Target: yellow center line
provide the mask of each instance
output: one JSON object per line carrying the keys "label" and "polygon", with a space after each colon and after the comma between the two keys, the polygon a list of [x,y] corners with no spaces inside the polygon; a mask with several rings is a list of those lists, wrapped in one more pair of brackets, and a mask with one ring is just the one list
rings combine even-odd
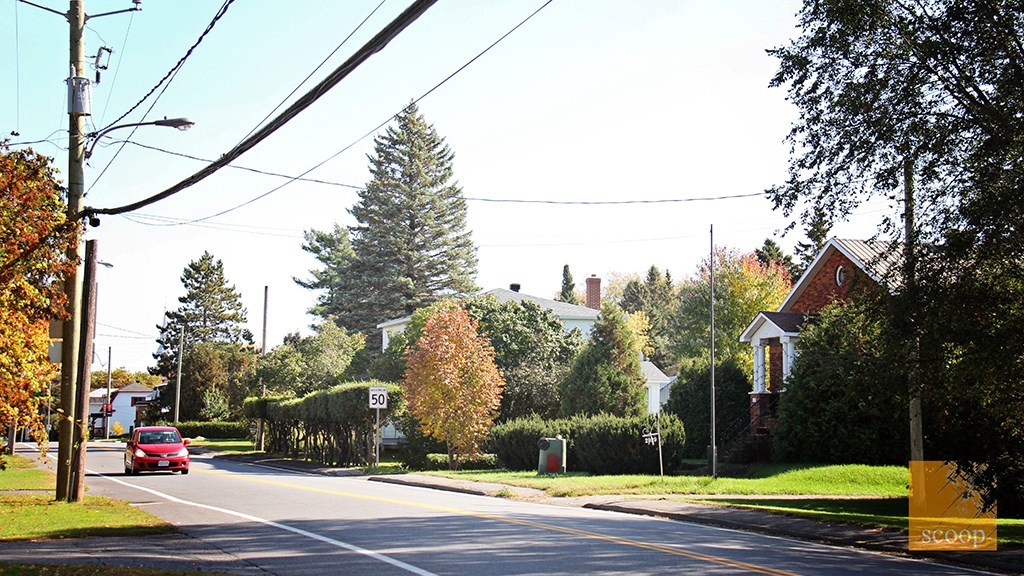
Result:
{"label": "yellow center line", "polygon": [[684,550],[673,546],[646,542],[534,521],[439,505],[348,492],[337,490],[312,487],[244,475],[199,469],[192,469],[195,472],[261,484],[349,498],[379,502],[501,522],[508,523],[568,534],[672,555],[771,576],[800,576],[796,573],[708,554]]}

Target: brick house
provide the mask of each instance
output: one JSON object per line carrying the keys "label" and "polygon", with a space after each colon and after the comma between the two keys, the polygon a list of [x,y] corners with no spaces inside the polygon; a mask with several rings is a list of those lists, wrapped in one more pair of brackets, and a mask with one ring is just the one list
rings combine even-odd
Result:
{"label": "brick house", "polygon": [[820,310],[833,301],[844,300],[856,291],[889,291],[887,280],[900,263],[899,251],[889,242],[840,239],[833,238],[827,242],[777,310],[773,312],[763,311],[756,316],[739,339],[752,345],[754,353],[753,389],[750,394],[750,419],[752,434],[764,434],[776,425],[775,415],[779,401],[785,391],[785,383],[796,360],[801,327],[815,317]]}

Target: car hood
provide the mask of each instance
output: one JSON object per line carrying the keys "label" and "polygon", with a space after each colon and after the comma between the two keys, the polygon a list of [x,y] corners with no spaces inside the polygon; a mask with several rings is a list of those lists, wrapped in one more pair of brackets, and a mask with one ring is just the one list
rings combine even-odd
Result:
{"label": "car hood", "polygon": [[180,442],[178,443],[168,444],[164,443],[158,444],[138,444],[137,447],[148,453],[171,454],[179,452],[186,447]]}

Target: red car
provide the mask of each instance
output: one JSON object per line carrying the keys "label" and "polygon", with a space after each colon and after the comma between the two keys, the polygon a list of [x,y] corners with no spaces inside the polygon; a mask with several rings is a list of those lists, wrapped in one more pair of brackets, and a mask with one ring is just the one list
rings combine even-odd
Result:
{"label": "red car", "polygon": [[158,426],[136,427],[127,443],[124,458],[124,466],[125,474],[137,474],[143,471],[178,471],[182,474],[189,474],[189,454],[187,447],[190,443],[190,439],[183,439],[176,427]]}

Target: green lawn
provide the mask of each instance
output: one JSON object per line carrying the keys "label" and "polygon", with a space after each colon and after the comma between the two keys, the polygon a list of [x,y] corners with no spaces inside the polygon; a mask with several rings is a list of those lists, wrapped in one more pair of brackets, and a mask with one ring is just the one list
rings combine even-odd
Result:
{"label": "green lawn", "polygon": [[217,452],[232,453],[250,453],[255,451],[254,445],[253,441],[246,438],[231,438],[227,439],[211,439],[193,440],[191,446],[206,448]]}
{"label": "green lawn", "polygon": [[[54,501],[55,475],[49,471],[38,469],[33,461],[26,457],[6,457],[7,469],[0,472],[0,540],[20,540],[61,537],[134,535],[175,531],[173,526],[125,502],[87,495],[83,502],[72,504]],[[38,491],[38,493],[15,493],[15,491]]]}
{"label": "green lawn", "polygon": [[[693,501],[706,504],[710,503],[762,510],[792,516],[808,518],[828,522],[844,522],[876,527],[898,528],[905,531],[908,526],[908,498],[898,498],[868,499],[827,499],[829,498],[799,500],[783,499],[776,500],[731,498],[695,499]],[[999,546],[1010,544],[1019,546],[1024,544],[1024,520],[998,518],[997,524]]]}
{"label": "green lawn", "polygon": [[5,456],[6,470],[0,471],[0,492],[14,490],[54,490],[56,485],[55,476],[50,472],[37,468],[34,461],[20,456]]}
{"label": "green lawn", "polygon": [[662,494],[782,495],[865,496],[884,498],[907,497],[908,473],[906,467],[894,466],[839,465],[820,466],[769,465],[751,470],[746,477],[666,476],[663,482],[659,476],[645,475],[625,475],[593,476],[583,473],[571,473],[554,477],[540,476],[534,472],[485,471],[431,472],[424,473],[463,479],[500,483],[543,490],[552,496],[578,496],[608,494]]}

